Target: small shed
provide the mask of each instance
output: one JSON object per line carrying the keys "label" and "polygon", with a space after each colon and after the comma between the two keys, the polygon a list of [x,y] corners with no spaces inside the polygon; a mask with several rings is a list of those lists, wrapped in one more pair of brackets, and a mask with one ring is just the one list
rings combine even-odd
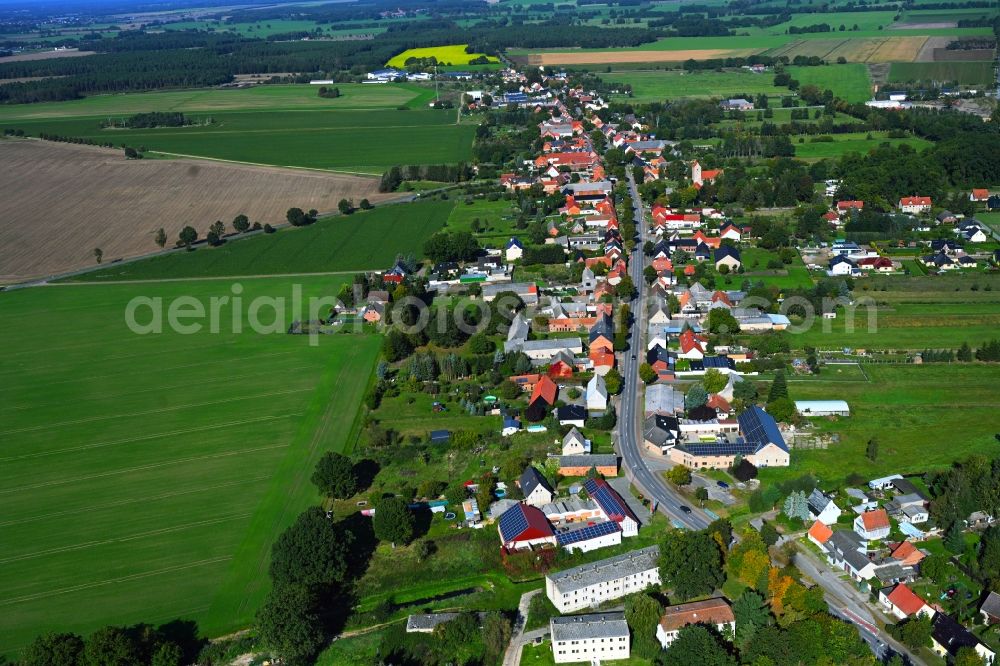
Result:
{"label": "small shed", "polygon": [[842,400],[795,400],[796,409],[802,416],[850,416],[850,410],[847,402]]}
{"label": "small shed", "polygon": [[430,441],[433,443],[440,443],[449,442],[451,434],[449,430],[434,430],[430,432]]}

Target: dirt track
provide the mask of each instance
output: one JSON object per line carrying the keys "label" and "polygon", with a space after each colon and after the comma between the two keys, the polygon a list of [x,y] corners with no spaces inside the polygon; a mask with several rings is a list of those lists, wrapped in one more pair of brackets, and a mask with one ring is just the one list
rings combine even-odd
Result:
{"label": "dirt track", "polygon": [[171,245],[182,227],[192,225],[203,238],[213,221],[222,220],[230,232],[232,219],[241,212],[258,222],[284,222],[288,207],[334,211],[340,199],[380,201],[392,196],[377,193],[377,178],[253,166],[188,159],[125,161],[121,151],[34,140],[0,140],[0,168],[5,176],[0,181],[0,284],[94,265],[93,248],[102,248],[105,262],[156,251],[155,232],[163,227]]}

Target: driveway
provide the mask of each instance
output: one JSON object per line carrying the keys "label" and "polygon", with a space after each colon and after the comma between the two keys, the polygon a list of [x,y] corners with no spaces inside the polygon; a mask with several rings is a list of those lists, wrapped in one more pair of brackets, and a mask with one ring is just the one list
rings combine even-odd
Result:
{"label": "driveway", "polygon": [[536,589],[524,593],[520,598],[512,632],[512,636],[504,657],[503,666],[519,666],[524,645],[538,638],[548,634],[548,627],[528,632],[523,632],[527,620],[531,599],[538,594],[543,593],[544,589]]}

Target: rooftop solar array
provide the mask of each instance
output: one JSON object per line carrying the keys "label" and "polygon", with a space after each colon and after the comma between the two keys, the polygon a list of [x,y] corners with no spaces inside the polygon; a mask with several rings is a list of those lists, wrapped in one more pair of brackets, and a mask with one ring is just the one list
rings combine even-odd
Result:
{"label": "rooftop solar array", "polygon": [[528,528],[528,520],[524,513],[524,509],[523,505],[519,504],[510,508],[500,517],[499,524],[499,528],[505,542],[511,542]]}
{"label": "rooftop solar array", "polygon": [[755,451],[765,446],[771,442],[787,452],[788,449],[773,417],[758,406],[753,405],[740,414],[738,418],[741,433],[746,440],[753,445]]}
{"label": "rooftop solar array", "polygon": [[604,512],[610,519],[619,521],[629,517],[638,522],[632,513],[619,495],[605,482],[594,479],[588,479],[584,485],[587,492],[590,497],[595,500]]}
{"label": "rooftop solar array", "polygon": [[741,455],[746,456],[754,453],[758,450],[756,446],[742,438],[738,438],[734,441],[714,441],[710,443],[683,443],[679,448],[694,455]]}
{"label": "rooftop solar array", "polygon": [[563,546],[569,545],[614,533],[620,530],[618,524],[612,521],[607,521],[588,526],[568,532],[557,534],[557,542]]}

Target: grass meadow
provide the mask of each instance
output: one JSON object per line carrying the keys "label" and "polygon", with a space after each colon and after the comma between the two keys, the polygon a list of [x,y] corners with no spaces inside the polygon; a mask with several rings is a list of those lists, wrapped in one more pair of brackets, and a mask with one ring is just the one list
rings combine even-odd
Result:
{"label": "grass meadow", "polygon": [[746,94],[752,97],[762,93],[771,95],[781,92],[788,93],[787,88],[777,88],[773,85],[774,77],[772,73],[757,74],[746,70],[717,72],[709,70],[688,72],[680,70],[654,70],[650,71],[618,70],[599,75],[610,84],[630,84],[633,90],[633,100],[637,102],[661,101],[665,99],[697,97],[729,97]]}
{"label": "grass meadow", "polygon": [[82,282],[189,278],[341,272],[389,269],[398,253],[421,252],[424,241],[443,226],[454,205],[452,201],[425,201],[401,205],[390,205],[350,215],[325,218],[307,227],[296,228],[286,227],[273,234],[260,234],[230,241],[218,247],[202,246],[192,252],[174,252],[131,263],[111,265],[70,279]]}
{"label": "grass meadow", "polygon": [[909,63],[893,63],[890,69],[889,81],[895,83],[924,82],[956,82],[963,85],[988,85],[994,80],[993,61],[980,61],[978,62],[931,62]]}
{"label": "grass meadow", "polygon": [[[975,453],[994,454],[996,450],[997,410],[1000,406],[1000,388],[996,381],[996,365],[978,364],[928,364],[924,365],[864,365],[868,381],[824,381],[824,376],[834,371],[826,366],[817,379],[789,380],[789,394],[792,399],[844,399],[851,408],[851,417],[813,419],[819,432],[838,433],[841,441],[824,450],[792,449],[791,467],[761,469],[761,482],[768,483],[812,472],[827,486],[843,480],[852,471],[870,478],[891,473],[916,473],[944,467]],[[874,463],[865,457],[867,442],[874,437],[878,442],[878,455]]]}
{"label": "grass meadow", "polygon": [[803,85],[815,85],[821,90],[831,89],[835,95],[852,103],[865,101],[871,98],[871,83],[867,68],[864,64],[856,63],[841,64],[810,67],[788,67],[789,73]]}
{"label": "grass meadow", "polygon": [[[70,631],[86,634],[103,625],[194,619],[206,635],[219,635],[246,626],[266,591],[269,550],[275,536],[317,497],[308,477],[322,451],[350,449],[358,426],[355,420],[379,350],[378,336],[325,336],[313,347],[307,337],[232,331],[233,307],[223,307],[221,332],[134,334],[125,326],[125,305],[136,296],[163,299],[165,310],[176,297],[189,296],[205,304],[212,296],[231,296],[229,283],[196,281],[156,285],[62,286],[0,293],[0,340],[7,351],[0,363],[3,435],[0,450],[0,540],[5,544],[0,560],[0,652],[11,657],[41,631]],[[290,280],[244,280],[244,305],[255,297],[290,298]],[[299,280],[305,296],[335,294],[341,283],[335,278]],[[259,318],[283,331],[294,314],[276,316],[265,306]]]}
{"label": "grass meadow", "polygon": [[888,143],[894,146],[907,144],[918,150],[930,147],[933,143],[918,137],[910,137],[899,139],[892,139],[880,133],[848,133],[831,135],[834,141],[810,141],[816,137],[806,135],[804,143],[799,143],[797,138],[793,138],[796,157],[806,159],[838,158],[843,155],[851,152],[864,153],[884,143]]}

